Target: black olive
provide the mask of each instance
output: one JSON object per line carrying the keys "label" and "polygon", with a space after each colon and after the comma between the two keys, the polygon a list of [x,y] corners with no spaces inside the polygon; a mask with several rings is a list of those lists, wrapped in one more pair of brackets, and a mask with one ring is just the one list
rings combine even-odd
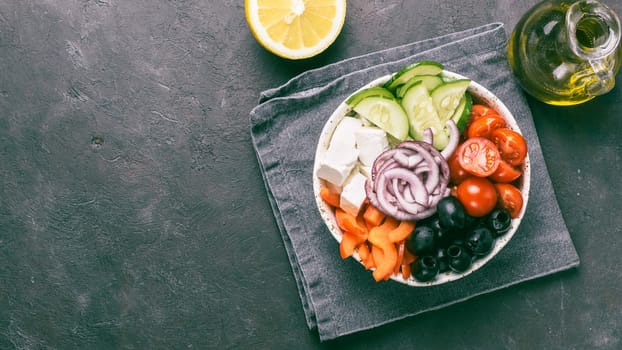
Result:
{"label": "black olive", "polygon": [[451,245],[455,245],[459,246],[463,248],[466,248],[465,241],[459,238],[452,241]]}
{"label": "black olive", "polygon": [[440,226],[445,229],[450,230],[462,230],[465,226],[466,215],[467,215],[463,205],[456,197],[448,196],[443,198],[438,202],[437,207],[437,213],[439,220]]}
{"label": "black olive", "polygon": [[446,249],[442,248],[437,250],[437,252],[436,256],[439,267],[439,272],[445,272],[449,270],[449,259],[447,255]]}
{"label": "black olive", "polygon": [[453,244],[447,248],[447,253],[449,260],[449,266],[453,271],[458,272],[463,272],[467,270],[471,265],[472,258],[470,254],[464,246],[456,244]]}
{"label": "black olive", "polygon": [[466,240],[466,245],[469,249],[472,254],[476,256],[483,256],[489,253],[493,246],[494,240],[493,234],[488,228],[484,227],[478,227],[480,228],[473,229],[467,237]]}
{"label": "black olive", "polygon": [[506,209],[501,208],[497,208],[492,211],[486,218],[486,224],[490,229],[495,237],[499,237],[509,231],[511,224],[511,217],[509,213]]}
{"label": "black olive", "polygon": [[443,229],[439,229],[441,230],[436,231],[436,236],[437,246],[440,248],[445,248],[449,246],[454,240],[458,238],[460,231],[456,231]]}
{"label": "black olive", "polygon": [[431,228],[436,231],[442,230],[441,229],[440,222],[437,214],[432,216],[427,218],[423,220],[418,224],[422,225],[427,226]]}
{"label": "black olive", "polygon": [[417,226],[409,237],[406,241],[406,246],[409,250],[411,252],[417,256],[421,256],[431,254],[435,252],[436,246],[436,235],[435,231],[431,228],[427,226]]}
{"label": "black olive", "polygon": [[433,256],[427,255],[419,258],[413,263],[413,275],[417,281],[424,282],[429,281],[435,278],[439,271],[439,265],[437,259]]}
{"label": "black olive", "polygon": [[430,217],[423,220],[418,223],[419,226],[426,226],[432,229],[436,234],[436,247],[446,247],[450,244],[452,240],[456,238],[456,234],[457,232],[445,229],[441,227],[438,215],[434,215]]}

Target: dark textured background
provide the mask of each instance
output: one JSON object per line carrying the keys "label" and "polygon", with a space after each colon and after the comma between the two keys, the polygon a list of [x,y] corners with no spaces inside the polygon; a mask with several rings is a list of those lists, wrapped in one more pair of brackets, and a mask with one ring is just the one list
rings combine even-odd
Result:
{"label": "dark textured background", "polygon": [[[361,54],[499,20],[510,31],[522,13],[537,1],[447,0],[349,2],[346,22],[340,38],[323,55],[300,62],[285,61],[265,52],[255,41],[245,25],[243,1],[153,0],[24,0],[0,2],[0,349],[183,349],[394,348],[617,349],[622,348],[622,278],[618,248],[622,238],[621,170],[622,79],[610,94],[575,108],[552,107],[530,100],[542,147],[564,217],[581,258],[580,268],[526,283],[439,310],[323,344],[308,330],[289,264],[268,203],[250,139],[248,115],[261,91],[281,84],[302,71]],[[621,14],[622,2],[608,1]]]}

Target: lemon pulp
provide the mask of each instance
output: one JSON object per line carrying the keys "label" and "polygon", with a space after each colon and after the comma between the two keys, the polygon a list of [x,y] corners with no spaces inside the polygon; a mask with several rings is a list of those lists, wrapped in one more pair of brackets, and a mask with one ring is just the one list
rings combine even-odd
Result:
{"label": "lemon pulp", "polygon": [[346,0],[245,0],[245,7],[246,18],[250,29],[254,36],[261,45],[271,52],[279,56],[290,59],[300,59],[314,56],[322,52],[332,44],[341,31],[345,19],[346,7]]}

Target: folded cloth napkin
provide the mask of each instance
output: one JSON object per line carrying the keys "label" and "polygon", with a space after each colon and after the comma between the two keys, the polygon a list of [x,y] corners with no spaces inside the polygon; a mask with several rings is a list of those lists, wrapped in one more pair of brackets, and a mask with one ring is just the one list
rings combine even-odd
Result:
{"label": "folded cloth napkin", "polygon": [[[443,307],[478,295],[577,266],[579,259],[564,222],[550,181],[530,111],[508,68],[505,54],[506,34],[502,23],[493,23],[472,29],[356,57],[303,73],[280,87],[263,92],[258,105],[250,113],[252,138],[271,205],[289,258],[309,327],[316,328],[322,341],[371,328],[393,321]],[[376,284],[369,272],[353,259],[342,260],[338,252],[338,245],[322,221],[314,200],[312,183],[314,155],[321,129],[335,108],[350,94],[371,80],[394,72],[410,63],[423,60],[439,61],[448,69],[475,80],[499,96],[513,113],[528,142],[531,164],[531,191],[526,214],[517,233],[501,252],[478,271],[459,280],[437,286],[421,288],[407,286],[391,280]]]}

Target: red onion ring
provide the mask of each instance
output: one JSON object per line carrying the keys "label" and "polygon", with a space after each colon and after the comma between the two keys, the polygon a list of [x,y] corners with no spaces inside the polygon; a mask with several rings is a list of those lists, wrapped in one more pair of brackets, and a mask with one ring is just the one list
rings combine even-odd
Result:
{"label": "red onion ring", "polygon": [[426,128],[423,132],[423,136],[421,141],[429,144],[433,144],[433,140],[434,140],[433,136],[433,132],[431,128]]}
{"label": "red onion ring", "polygon": [[447,159],[454,153],[458,146],[460,137],[460,133],[454,121],[451,118],[446,124],[449,129],[450,133],[449,141],[445,148],[440,152],[443,157]]}
{"label": "red onion ring", "polygon": [[399,220],[419,220],[430,216],[435,213],[437,202],[448,194],[449,168],[445,158],[429,143],[421,141],[404,141],[392,149],[384,152],[378,157],[372,166],[372,178],[366,181],[365,189],[370,202],[382,212]]}

